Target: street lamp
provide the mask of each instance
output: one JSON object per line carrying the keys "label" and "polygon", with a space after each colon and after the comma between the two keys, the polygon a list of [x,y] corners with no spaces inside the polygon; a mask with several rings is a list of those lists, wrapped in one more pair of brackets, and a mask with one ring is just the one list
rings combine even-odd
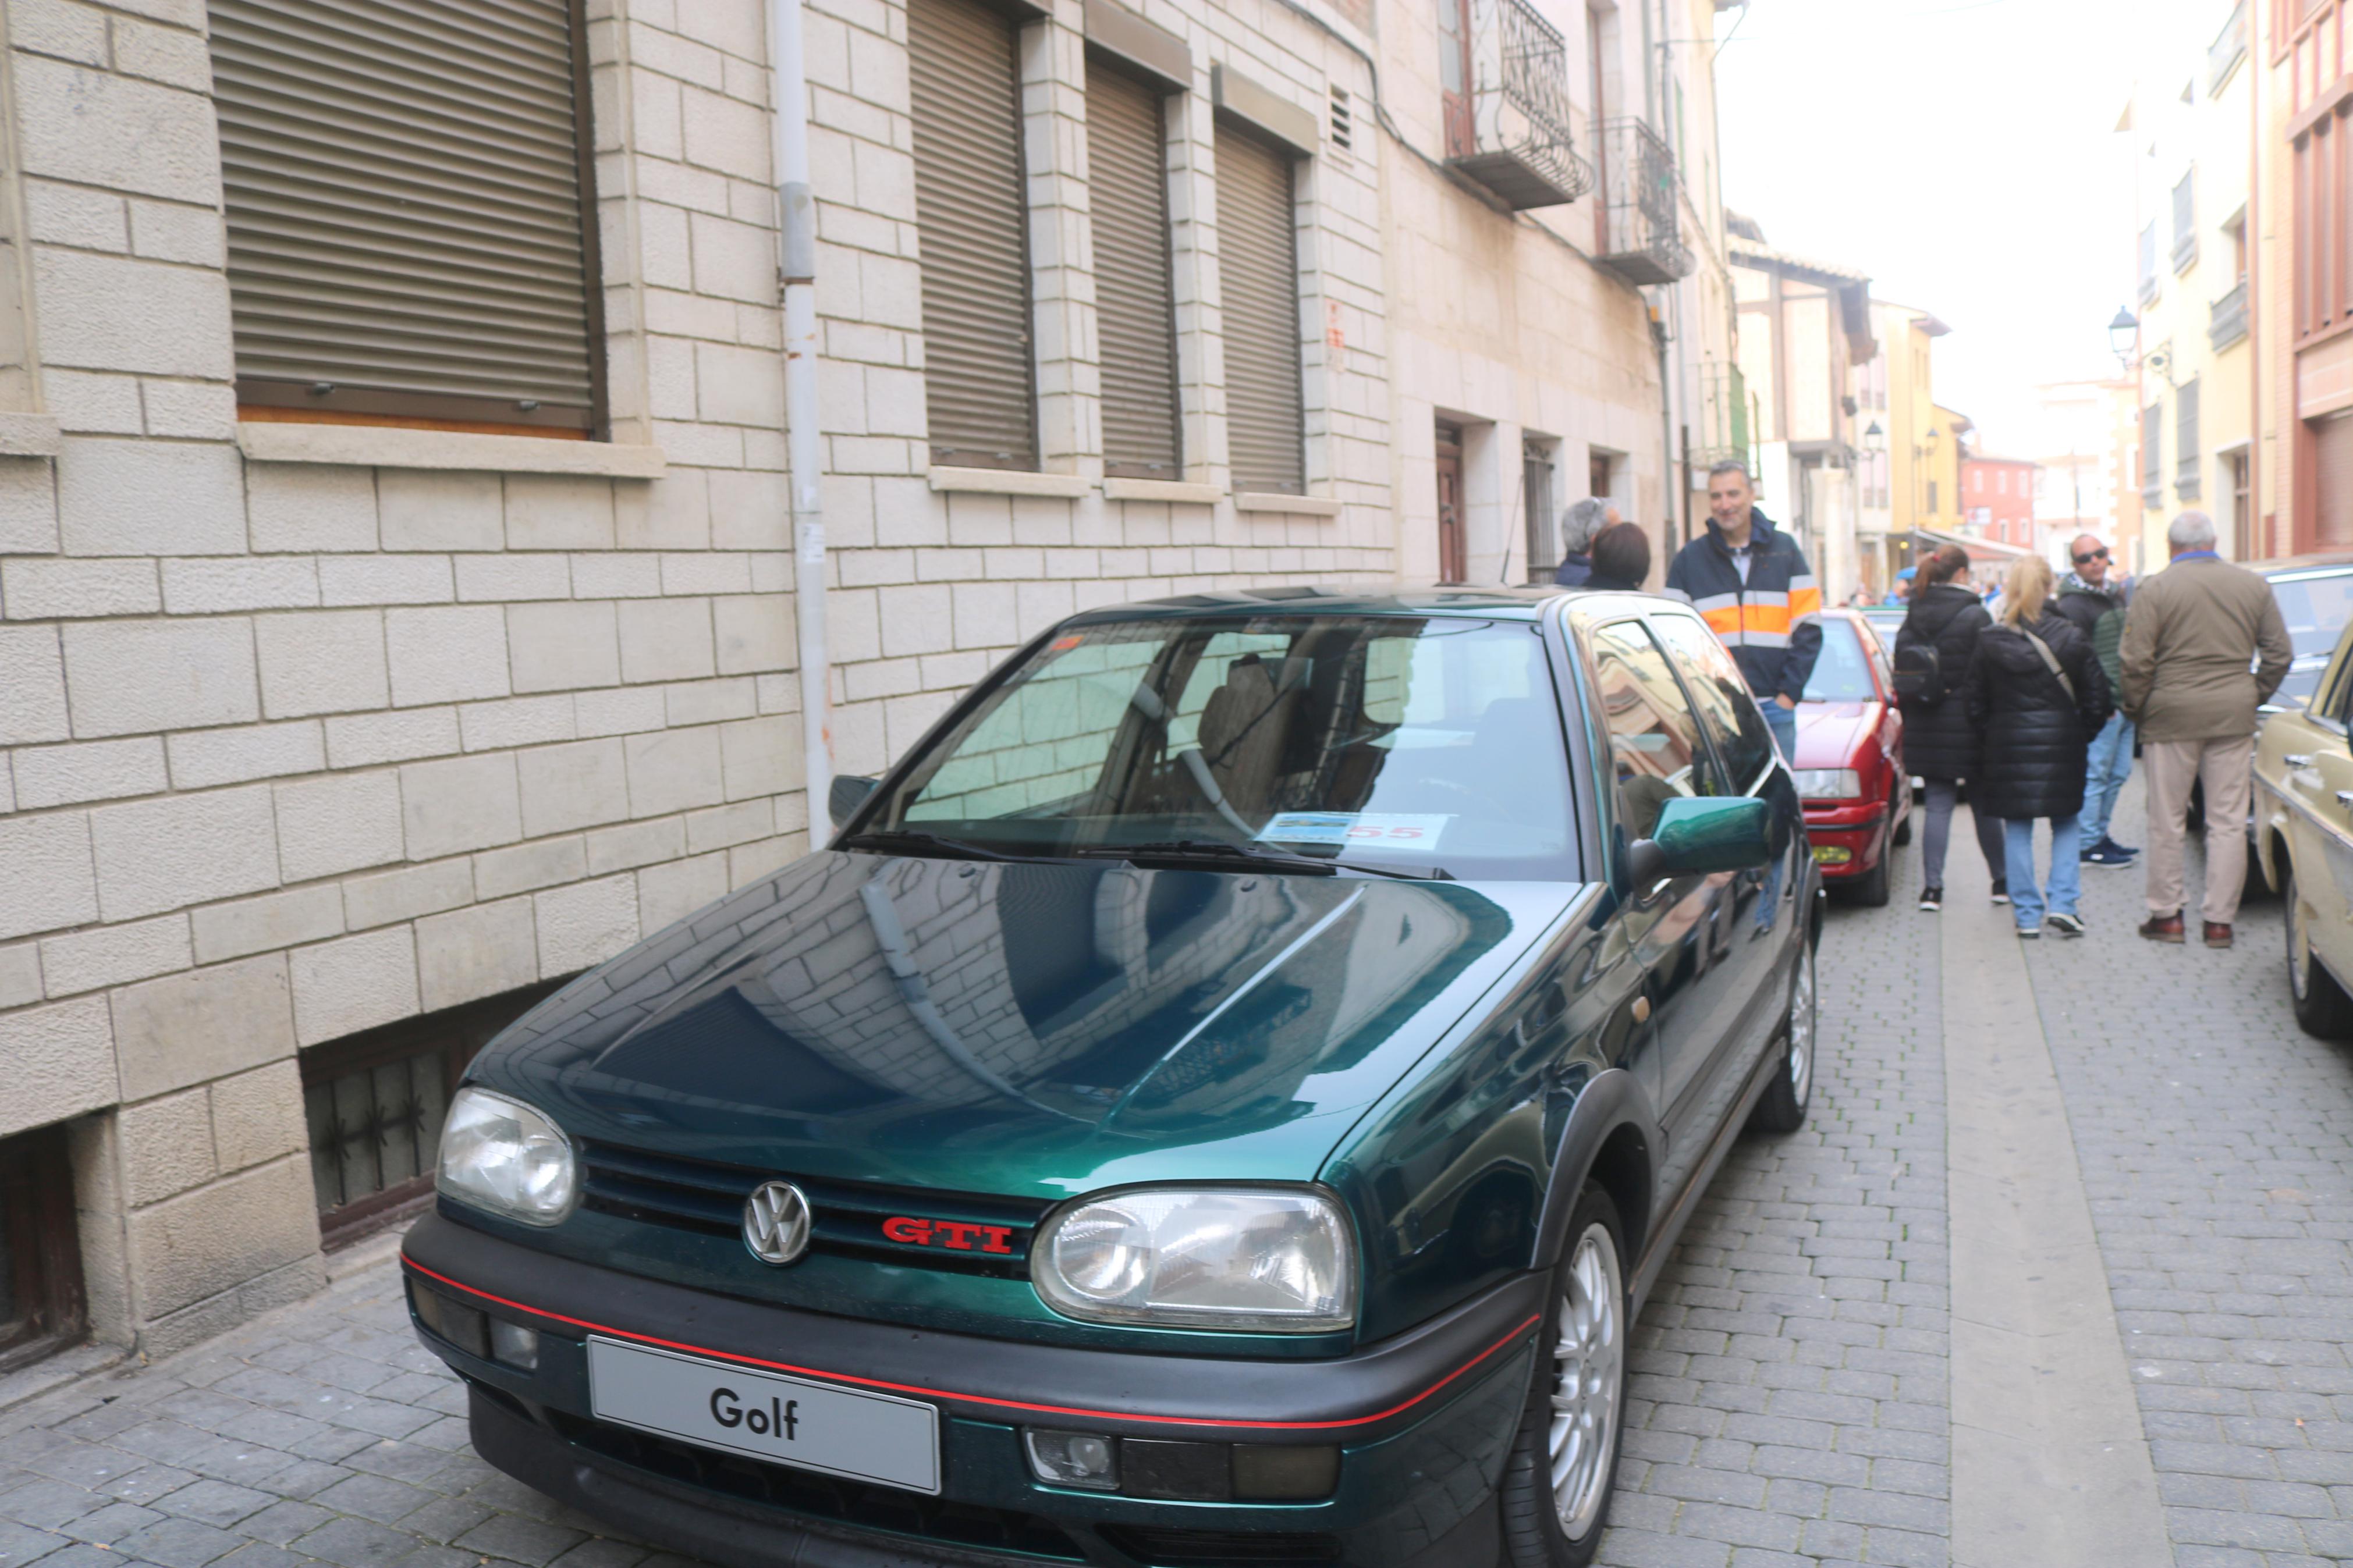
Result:
{"label": "street lamp", "polygon": [[2119,361],[2120,369],[2129,369],[2138,335],[2139,322],[2127,308],[2120,306],[2118,312],[2108,327],[2112,351]]}

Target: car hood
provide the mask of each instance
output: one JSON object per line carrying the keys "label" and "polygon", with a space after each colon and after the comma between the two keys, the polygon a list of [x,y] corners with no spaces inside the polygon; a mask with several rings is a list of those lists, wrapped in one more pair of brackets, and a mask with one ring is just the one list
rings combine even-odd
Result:
{"label": "car hood", "polygon": [[988,863],[821,851],[704,910],[584,976],[512,1026],[479,1058],[469,1077],[541,1105],[577,1140],[845,1181],[1054,1199],[1129,1180],[1311,1179],[1352,1122],[1419,1059],[1574,901],[1576,883],[1461,884],[1054,863]]}
{"label": "car hood", "polygon": [[1814,769],[1846,767],[1878,726],[1880,710],[1877,703],[1850,702],[1806,702],[1799,708],[1795,767]]}

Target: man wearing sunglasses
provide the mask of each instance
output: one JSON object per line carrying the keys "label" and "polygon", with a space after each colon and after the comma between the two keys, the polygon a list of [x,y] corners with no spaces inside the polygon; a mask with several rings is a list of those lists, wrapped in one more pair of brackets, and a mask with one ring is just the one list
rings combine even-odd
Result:
{"label": "man wearing sunglasses", "polygon": [[[2080,533],[2070,547],[2073,567],[2062,580],[2055,611],[2086,633],[2113,689],[2121,689],[2119,651],[2129,597],[2129,584],[2112,573],[2110,550],[2093,536]],[[2090,743],[2082,820],[2080,862],[2088,867],[2122,869],[2133,865],[2139,850],[2117,844],[2108,834],[2114,808],[2131,771],[2137,729],[2119,707]]]}

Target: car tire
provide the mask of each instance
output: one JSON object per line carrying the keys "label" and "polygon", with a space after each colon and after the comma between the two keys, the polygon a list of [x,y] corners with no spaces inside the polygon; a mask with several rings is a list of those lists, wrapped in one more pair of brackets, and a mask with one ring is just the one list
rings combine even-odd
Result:
{"label": "car tire", "polygon": [[1608,1523],[1625,1411],[1631,1321],[1623,1225],[1615,1205],[1601,1186],[1588,1182],[1572,1214],[1553,1285],[1523,1415],[1498,1492],[1504,1563],[1510,1568],[1584,1568],[1593,1561]]}
{"label": "car tire", "polygon": [[2302,902],[2293,865],[2282,863],[2282,894],[2287,949],[2287,965],[2293,1011],[2300,1028],[2317,1038],[2337,1040],[2353,1037],[2353,1000],[2311,951],[2306,910]]}
{"label": "car tire", "polygon": [[1871,871],[1847,884],[1848,901],[1862,907],[1875,908],[1886,906],[1890,900],[1891,864],[1894,853],[1894,841],[1892,837],[1883,844],[1879,860]]}
{"label": "car tire", "polygon": [[1785,1135],[1801,1129],[1807,1118],[1819,1047],[1818,980],[1814,945],[1810,939],[1800,946],[1797,970],[1792,981],[1789,1006],[1780,1036],[1782,1050],[1771,1080],[1751,1112],[1749,1126],[1760,1131]]}

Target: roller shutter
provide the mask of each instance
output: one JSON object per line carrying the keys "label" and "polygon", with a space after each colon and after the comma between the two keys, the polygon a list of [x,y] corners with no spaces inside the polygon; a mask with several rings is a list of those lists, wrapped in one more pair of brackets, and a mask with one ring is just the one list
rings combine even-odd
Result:
{"label": "roller shutter", "polygon": [[1035,400],[1015,27],[999,15],[971,0],[911,0],[908,13],[916,195],[920,236],[927,410],[934,463],[1026,469],[1036,468]]}
{"label": "roller shutter", "polygon": [[1163,106],[1159,92],[1133,78],[1090,60],[1087,76],[1088,146],[1102,384],[1102,423],[1106,474],[1170,480],[1181,478]]}
{"label": "roller shutter", "polygon": [[2315,545],[2337,548],[2353,542],[2353,413],[2342,413],[2308,424],[2313,438],[2315,489]]}
{"label": "roller shutter", "polygon": [[592,213],[584,194],[587,142],[583,26],[577,0],[209,0],[210,44],[224,170],[235,346],[240,401],[370,416],[404,415],[586,429],[601,419],[601,356]]}
{"label": "roller shutter", "polygon": [[1234,489],[1242,491],[1304,494],[1303,424],[1293,164],[1290,156],[1221,123],[1214,143],[1229,450]]}

